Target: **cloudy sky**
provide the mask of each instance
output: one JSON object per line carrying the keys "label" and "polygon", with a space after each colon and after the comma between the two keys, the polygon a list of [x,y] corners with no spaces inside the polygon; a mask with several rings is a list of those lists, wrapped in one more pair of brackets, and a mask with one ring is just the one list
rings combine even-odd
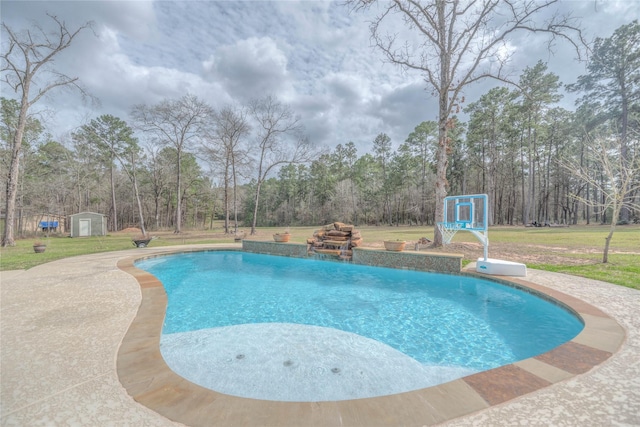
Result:
{"label": "cloudy sky", "polygon": [[[371,148],[373,139],[381,132],[387,132],[396,148],[421,121],[437,119],[437,101],[426,88],[423,77],[415,72],[404,72],[394,65],[383,62],[380,52],[371,47],[368,24],[373,14],[352,13],[340,2],[318,1],[46,1],[1,1],[2,21],[17,32],[34,24],[50,25],[47,13],[59,16],[71,29],[92,20],[94,29],[84,32],[55,62],[56,69],[76,78],[100,104],[84,102],[78,94],[66,91],[56,91],[37,105],[37,109],[47,111],[43,118],[54,137],[63,140],[66,133],[101,114],[111,114],[128,120],[132,105],[154,104],[166,98],[177,98],[189,91],[216,108],[233,103],[245,103],[252,98],[273,93],[299,114],[313,144],[330,148],[352,141],[357,144],[359,156]],[[559,6],[581,19],[588,38],[609,37],[616,28],[640,17],[640,0],[571,0]],[[541,40],[529,37],[511,43],[514,72],[517,77],[522,69],[542,59],[567,85],[585,71],[584,64],[577,62],[568,46],[559,44],[554,55],[548,54]],[[496,83],[487,81],[466,90],[467,103],[474,101]],[[1,96],[12,98],[14,94],[3,84]],[[572,108],[572,96],[566,96],[563,107]]]}

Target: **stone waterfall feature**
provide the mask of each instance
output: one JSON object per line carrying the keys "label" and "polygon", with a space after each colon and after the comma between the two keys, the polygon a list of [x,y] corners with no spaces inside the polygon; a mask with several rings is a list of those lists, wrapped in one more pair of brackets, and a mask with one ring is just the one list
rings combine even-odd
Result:
{"label": "stone waterfall feature", "polygon": [[313,237],[307,240],[309,254],[318,254],[332,256],[344,260],[351,260],[352,256],[352,247],[358,247],[362,242],[362,238],[360,232],[355,229],[353,225],[349,225],[339,222],[326,225],[314,232]]}

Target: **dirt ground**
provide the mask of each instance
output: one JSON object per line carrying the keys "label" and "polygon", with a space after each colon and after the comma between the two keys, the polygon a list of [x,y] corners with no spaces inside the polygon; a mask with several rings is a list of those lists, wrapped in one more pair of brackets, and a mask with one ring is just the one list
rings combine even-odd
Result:
{"label": "dirt ground", "polygon": [[[524,245],[520,243],[492,243],[489,249],[489,257],[497,259],[507,259],[511,261],[520,262],[527,264],[548,264],[581,265],[593,263],[593,260],[569,256],[566,248],[555,248],[546,246],[532,245]],[[455,242],[438,248],[434,248],[428,247],[420,250],[424,251],[442,253],[462,253],[465,259],[474,260],[483,256],[484,247],[480,242],[469,242],[461,243]],[[364,247],[383,248],[383,242],[374,242],[376,243],[363,244]],[[407,247],[408,250],[413,250],[413,247]]]}
{"label": "dirt ground", "polygon": [[[593,260],[567,256],[567,248],[556,248],[547,246],[531,245],[524,245],[520,243],[492,243],[489,249],[489,257],[499,259],[507,259],[511,261],[520,262],[527,264],[552,264],[575,265],[581,265],[593,263]],[[445,252],[452,252],[463,253],[466,259],[476,259],[483,256],[483,246],[479,243],[453,243],[443,248]]]}

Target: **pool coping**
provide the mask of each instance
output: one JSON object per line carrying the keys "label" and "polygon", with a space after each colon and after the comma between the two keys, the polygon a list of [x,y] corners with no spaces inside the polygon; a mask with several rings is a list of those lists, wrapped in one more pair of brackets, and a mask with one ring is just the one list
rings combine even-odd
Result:
{"label": "pool coping", "polygon": [[388,396],[330,402],[285,402],[258,400],[226,395],[194,384],[176,374],[164,363],[159,347],[167,300],[163,286],[154,276],[133,266],[136,260],[160,255],[207,250],[229,250],[230,248],[195,248],[164,252],[160,254],[131,256],[117,261],[118,268],[134,277],[138,282],[142,296],[141,304],[119,348],[117,358],[117,371],[121,384],[136,401],[167,418],[191,426],[214,425],[289,425],[293,420],[300,425],[360,425],[364,426],[433,425],[474,413],[551,386],[587,372],[613,355],[625,340],[625,331],[617,322],[595,306],[559,291],[518,278],[489,276],[467,270],[462,274],[487,278],[526,289],[567,306],[583,320],[585,327],[574,339],[543,354],[508,365],[475,374],[432,387]]}

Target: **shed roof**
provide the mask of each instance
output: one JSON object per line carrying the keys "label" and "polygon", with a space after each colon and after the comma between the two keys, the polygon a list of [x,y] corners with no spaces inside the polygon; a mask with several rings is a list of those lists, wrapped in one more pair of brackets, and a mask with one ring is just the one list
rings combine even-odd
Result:
{"label": "shed roof", "polygon": [[71,217],[86,214],[84,215],[89,214],[94,215],[107,216],[104,214],[99,213],[95,212],[85,211],[83,212],[78,213],[70,215],[69,216]]}

